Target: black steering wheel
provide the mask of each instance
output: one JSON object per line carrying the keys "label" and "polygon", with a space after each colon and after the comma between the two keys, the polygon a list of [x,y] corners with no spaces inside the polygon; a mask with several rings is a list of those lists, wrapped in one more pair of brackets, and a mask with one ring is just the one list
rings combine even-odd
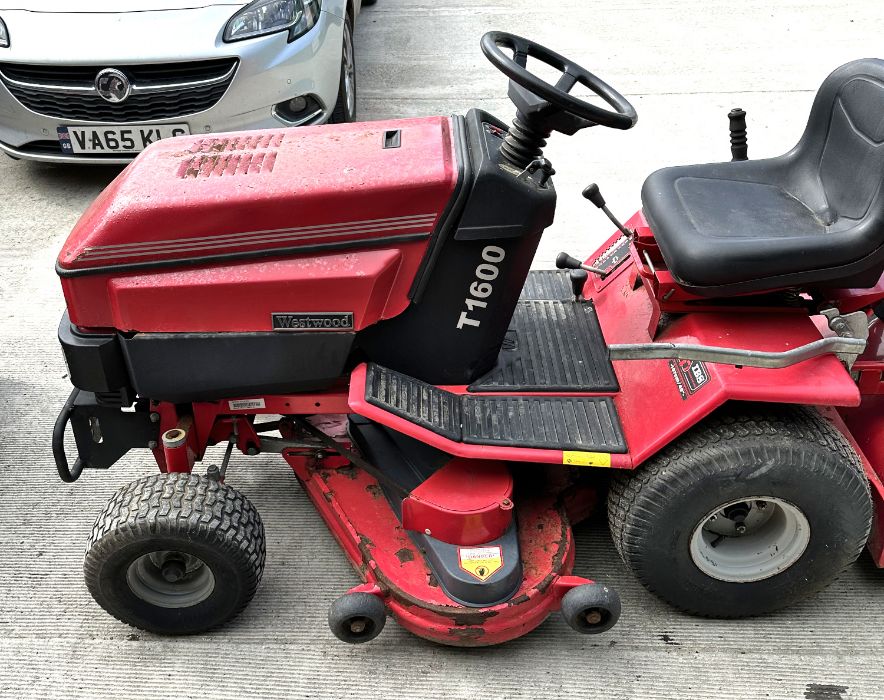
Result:
{"label": "black steering wheel", "polygon": [[[637,121],[637,114],[630,102],[612,87],[590,72],[561,55],[541,45],[519,36],[504,32],[494,31],[485,34],[481,40],[481,47],[485,56],[514,83],[571,116],[596,124],[623,130],[631,129]],[[528,55],[562,72],[561,77],[554,86],[526,69]],[[578,82],[603,99],[613,110],[605,109],[568,93]],[[503,51],[501,47],[513,50],[512,58]]]}

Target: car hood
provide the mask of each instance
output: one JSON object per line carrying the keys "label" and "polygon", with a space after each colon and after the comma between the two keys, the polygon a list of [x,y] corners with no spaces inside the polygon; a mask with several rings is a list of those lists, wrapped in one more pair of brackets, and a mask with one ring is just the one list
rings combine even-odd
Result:
{"label": "car hood", "polygon": [[235,7],[247,4],[248,0],[29,0],[25,2],[13,0],[0,0],[0,11],[9,10],[25,10],[33,12],[54,13],[120,13],[188,9],[222,5]]}
{"label": "car hood", "polygon": [[[42,1],[29,3],[33,6],[61,6],[65,11],[0,10],[0,14],[9,30],[11,47],[0,49],[0,63],[6,61],[26,63],[80,65],[141,63],[195,60],[237,55],[249,49],[253,42],[226,45],[222,39],[223,28],[239,6],[247,3],[198,5],[212,0],[190,0],[190,6],[174,10],[134,11],[132,7],[158,6],[162,2],[171,5],[174,0],[132,0],[125,11],[100,12],[94,11],[70,11],[75,8],[111,6],[106,0],[72,3]],[[185,0],[175,0],[175,4],[183,6]],[[118,0],[117,9],[124,4]],[[0,0],[1,4],[13,0]]]}

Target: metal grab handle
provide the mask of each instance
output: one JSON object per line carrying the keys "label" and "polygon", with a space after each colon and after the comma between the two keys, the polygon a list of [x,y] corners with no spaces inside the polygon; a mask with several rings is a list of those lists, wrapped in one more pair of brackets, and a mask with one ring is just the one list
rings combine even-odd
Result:
{"label": "metal grab handle", "polygon": [[612,345],[608,347],[610,359],[621,360],[678,359],[700,361],[746,367],[767,368],[785,368],[822,355],[843,353],[853,355],[860,355],[867,345],[864,339],[836,337],[828,337],[782,352],[760,351],[732,348],[675,343],[655,343]]}
{"label": "metal grab handle", "polygon": [[64,446],[64,436],[76,399],[80,393],[80,389],[74,388],[61,411],[55,423],[52,438],[52,450],[59,476],[65,483],[71,483],[79,479],[85,465],[82,459],[78,456],[71,470],[69,467]]}

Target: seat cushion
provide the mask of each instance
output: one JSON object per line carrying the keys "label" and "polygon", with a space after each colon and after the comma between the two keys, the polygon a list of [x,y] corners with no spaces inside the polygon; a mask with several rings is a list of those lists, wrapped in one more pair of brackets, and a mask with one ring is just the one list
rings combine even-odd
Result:
{"label": "seat cushion", "polygon": [[826,277],[827,271],[849,265],[869,254],[866,233],[858,221],[839,218],[827,207],[816,211],[788,191],[783,163],[772,160],[674,167],[656,171],[646,181],[642,190],[643,209],[668,268],[681,284],[700,293],[748,293],[789,286],[806,277]]}

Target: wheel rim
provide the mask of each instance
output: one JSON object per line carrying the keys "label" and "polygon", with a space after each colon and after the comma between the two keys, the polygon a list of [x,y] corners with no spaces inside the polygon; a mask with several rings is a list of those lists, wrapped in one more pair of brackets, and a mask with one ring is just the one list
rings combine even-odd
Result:
{"label": "wheel rim", "polygon": [[349,25],[345,25],[345,29],[343,37],[343,61],[344,81],[345,101],[348,116],[352,117],[355,113],[355,58],[352,33]]}
{"label": "wheel rim", "polygon": [[130,564],[127,571],[127,582],[132,593],[143,601],[161,608],[184,608],[194,606],[209,598],[215,587],[215,578],[210,568],[199,558],[182,552],[168,551],[158,551],[141,556]]}
{"label": "wheel rim", "polygon": [[810,540],[810,528],[807,518],[798,507],[781,499],[767,496],[757,496],[727,502],[708,513],[695,527],[690,542],[690,552],[695,565],[708,576],[723,581],[745,583],[766,579],[786,570],[801,558]]}

